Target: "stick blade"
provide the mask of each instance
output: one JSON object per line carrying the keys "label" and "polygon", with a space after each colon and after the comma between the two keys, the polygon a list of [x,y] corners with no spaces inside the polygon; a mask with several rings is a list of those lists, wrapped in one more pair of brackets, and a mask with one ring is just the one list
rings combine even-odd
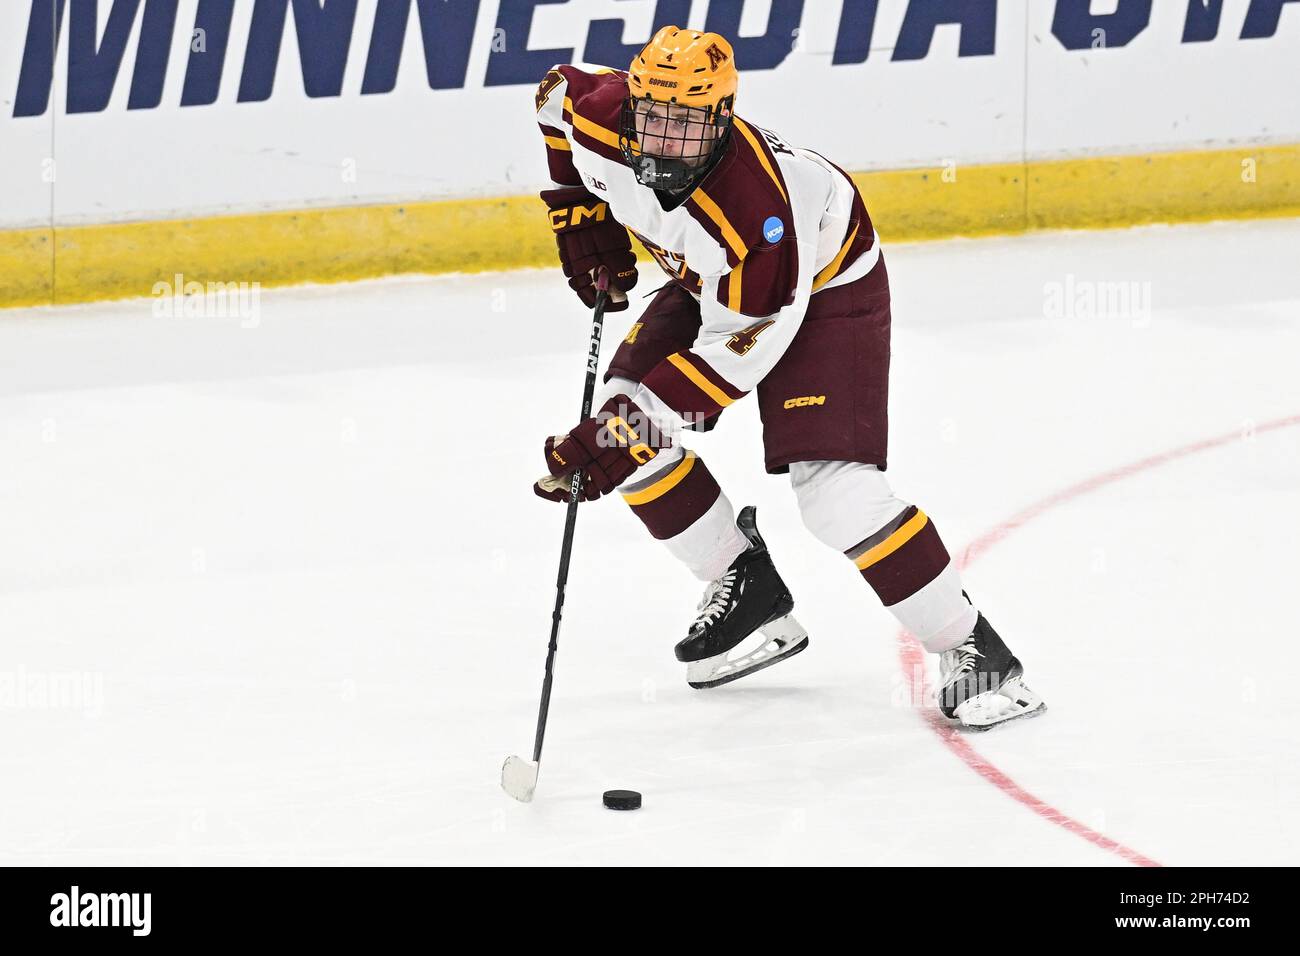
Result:
{"label": "stick blade", "polygon": [[518,801],[527,803],[532,801],[538,778],[538,764],[512,755],[505,760],[502,770],[501,784],[506,793]]}

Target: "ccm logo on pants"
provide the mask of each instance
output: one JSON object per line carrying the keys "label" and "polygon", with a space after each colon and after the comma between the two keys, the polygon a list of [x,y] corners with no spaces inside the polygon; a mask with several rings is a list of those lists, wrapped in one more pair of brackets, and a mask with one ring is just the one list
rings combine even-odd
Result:
{"label": "ccm logo on pants", "polygon": [[783,405],[784,409],[788,409],[816,405],[825,405],[826,395],[819,396],[808,396],[793,398],[786,400]]}

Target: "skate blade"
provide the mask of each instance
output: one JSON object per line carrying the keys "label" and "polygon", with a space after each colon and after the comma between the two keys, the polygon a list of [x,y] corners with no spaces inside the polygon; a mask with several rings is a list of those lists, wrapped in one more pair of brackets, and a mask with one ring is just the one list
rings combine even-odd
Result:
{"label": "skate blade", "polygon": [[763,641],[755,648],[729,660],[729,656],[745,645],[745,641],[730,651],[708,658],[687,663],[687,683],[694,689],[706,689],[721,686],[763,669],[799,653],[807,647],[809,640],[807,633],[792,616],[788,615],[757,630]]}
{"label": "skate blade", "polygon": [[502,769],[501,785],[505,792],[518,801],[527,803],[532,801],[534,795],[538,777],[538,764],[516,756],[511,756],[506,759]]}
{"label": "skate blade", "polygon": [[956,717],[963,729],[974,732],[982,732],[1012,720],[1039,716],[1046,711],[1046,703],[1018,678],[1008,681],[998,690],[980,694],[964,702],[956,708]]}

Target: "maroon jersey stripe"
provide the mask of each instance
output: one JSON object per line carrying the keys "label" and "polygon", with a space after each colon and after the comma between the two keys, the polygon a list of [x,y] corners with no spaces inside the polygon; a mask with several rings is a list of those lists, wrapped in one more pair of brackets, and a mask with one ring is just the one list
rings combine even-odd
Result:
{"label": "maroon jersey stripe", "polygon": [[674,354],[657,364],[644,378],[642,384],[686,420],[703,419],[713,416],[745,394],[729,384],[697,356],[688,350]]}

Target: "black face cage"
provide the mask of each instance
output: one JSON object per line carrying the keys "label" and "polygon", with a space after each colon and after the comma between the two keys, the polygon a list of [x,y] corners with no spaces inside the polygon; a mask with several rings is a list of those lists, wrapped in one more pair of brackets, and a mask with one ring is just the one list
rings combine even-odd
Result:
{"label": "black face cage", "polygon": [[[705,177],[725,148],[731,127],[732,99],[725,100],[716,108],[668,104],[648,98],[625,98],[620,116],[619,144],[625,158],[642,184],[657,189],[675,191],[686,189]],[[677,119],[681,117],[681,110],[688,111],[684,125],[671,120],[665,124],[662,139],[679,141],[681,145],[680,155],[663,156],[645,153],[640,142],[637,121],[637,103],[663,108],[670,105]],[[707,130],[712,130],[714,134],[710,140]]]}

